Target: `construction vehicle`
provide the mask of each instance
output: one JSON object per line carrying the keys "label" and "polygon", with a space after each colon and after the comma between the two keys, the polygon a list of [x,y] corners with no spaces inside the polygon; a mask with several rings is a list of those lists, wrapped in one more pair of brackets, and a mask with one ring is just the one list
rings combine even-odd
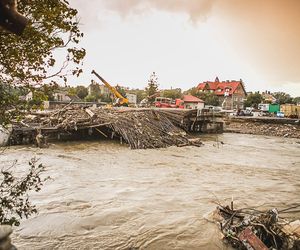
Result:
{"label": "construction vehicle", "polygon": [[173,100],[172,98],[160,97],[156,97],[155,102],[155,107],[160,108],[184,108],[184,104],[183,100],[179,99]]}
{"label": "construction vehicle", "polygon": [[142,107],[146,107],[150,105],[149,101],[151,98],[158,97],[160,94],[160,92],[157,92],[152,95],[148,96],[142,100],[141,101],[139,106]]}
{"label": "construction vehicle", "polygon": [[129,102],[127,98],[123,97],[116,89],[116,88],[112,86],[105,80],[96,72],[93,69],[91,73],[96,75],[104,84],[110,91],[114,96],[115,100],[114,102],[114,106],[128,106]]}

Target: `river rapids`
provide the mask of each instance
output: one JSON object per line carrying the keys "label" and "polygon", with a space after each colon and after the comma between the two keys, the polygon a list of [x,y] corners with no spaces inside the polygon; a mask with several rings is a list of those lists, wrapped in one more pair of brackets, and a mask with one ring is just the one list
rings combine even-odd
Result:
{"label": "river rapids", "polygon": [[229,204],[232,198],[236,207],[283,208],[300,200],[300,140],[275,137],[235,134],[202,136],[205,145],[199,148],[191,147],[142,150],[131,150],[126,146],[113,141],[82,141],[53,144],[47,150],[21,146],[8,148],[0,157],[0,168],[18,159],[17,171],[27,168],[28,161],[34,156],[47,167],[46,175],[51,177],[39,193],[30,194],[32,202],[37,206],[38,214],[23,221],[13,234],[13,242],[20,249],[52,249],[187,249],[231,249],[222,243],[221,236],[217,225],[211,221],[209,214],[217,207],[216,203]]}

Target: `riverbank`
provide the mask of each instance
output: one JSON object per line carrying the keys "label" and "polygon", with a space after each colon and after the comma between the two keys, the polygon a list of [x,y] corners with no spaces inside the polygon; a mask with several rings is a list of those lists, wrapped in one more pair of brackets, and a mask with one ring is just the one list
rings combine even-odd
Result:
{"label": "riverbank", "polygon": [[224,132],[247,134],[262,135],[271,136],[275,136],[300,139],[300,125],[299,120],[291,119],[269,118],[263,118],[241,117],[231,117],[233,118],[228,118],[225,122]]}

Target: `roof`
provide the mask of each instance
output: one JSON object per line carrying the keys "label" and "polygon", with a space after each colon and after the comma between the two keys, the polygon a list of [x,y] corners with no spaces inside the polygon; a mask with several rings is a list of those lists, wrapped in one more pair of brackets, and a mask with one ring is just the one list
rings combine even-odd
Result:
{"label": "roof", "polygon": [[204,90],[205,89],[214,91],[216,95],[221,96],[223,96],[226,91],[228,91],[230,95],[232,95],[240,85],[241,85],[244,90],[244,87],[241,80],[239,81],[231,80],[233,81],[222,81],[221,83],[217,77],[216,80],[214,82],[208,81],[201,83],[199,83],[197,88],[200,90]]}
{"label": "roof", "polygon": [[186,102],[193,103],[197,103],[201,102],[201,103],[203,102],[204,104],[204,101],[194,96],[190,95],[184,95],[183,97],[183,101]]}

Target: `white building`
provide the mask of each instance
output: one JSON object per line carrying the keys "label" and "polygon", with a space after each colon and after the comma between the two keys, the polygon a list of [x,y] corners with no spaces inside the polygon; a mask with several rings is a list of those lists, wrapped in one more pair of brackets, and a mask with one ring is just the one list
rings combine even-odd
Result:
{"label": "white building", "polygon": [[129,103],[133,104],[137,104],[137,96],[138,95],[134,94],[127,93],[126,95],[129,102]]}

